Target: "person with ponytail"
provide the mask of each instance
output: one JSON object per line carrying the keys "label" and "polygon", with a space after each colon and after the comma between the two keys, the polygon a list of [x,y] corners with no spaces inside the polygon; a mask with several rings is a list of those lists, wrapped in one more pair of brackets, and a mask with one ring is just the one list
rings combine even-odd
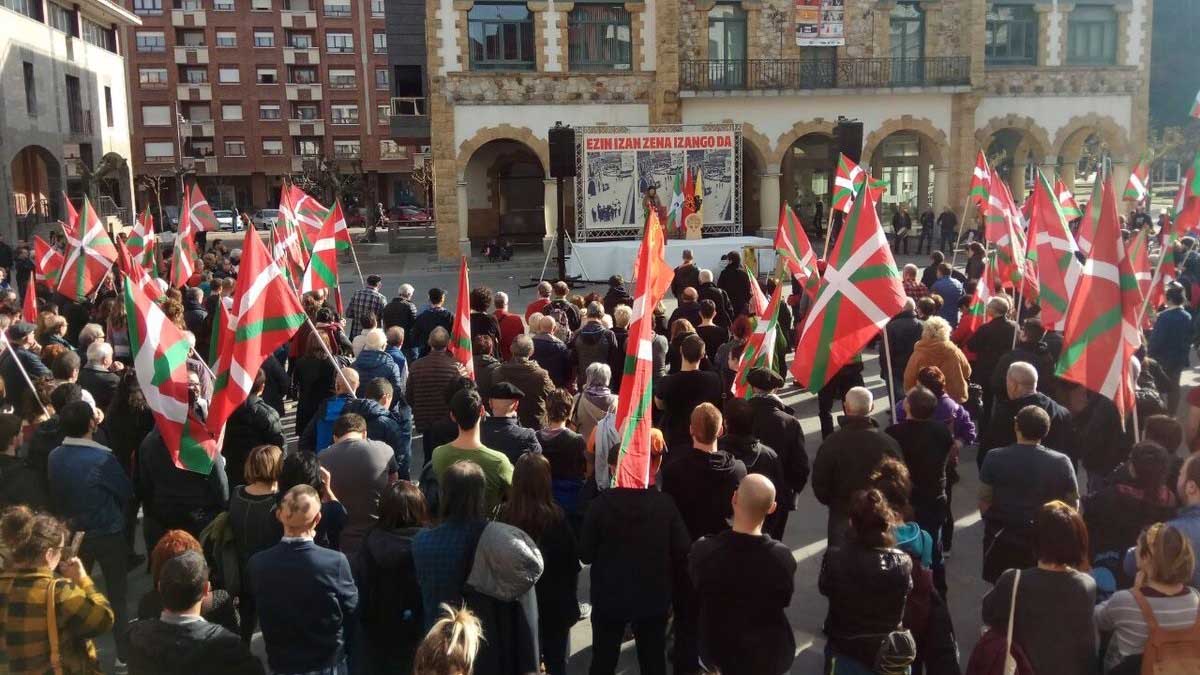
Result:
{"label": "person with ponytail", "polygon": [[455,609],[442,603],[443,616],[436,621],[419,646],[414,659],[413,675],[472,675],[476,655],[484,638],[480,620],[466,607]]}
{"label": "person with ponytail", "polygon": [[6,555],[0,577],[0,607],[6,608],[0,615],[0,671],[10,675],[41,675],[50,671],[67,675],[101,673],[92,639],[110,630],[114,622],[114,612],[104,595],[97,591],[78,557],[67,557],[68,531],[61,522],[48,514],[33,511],[25,506],[15,506],[0,512],[0,544]]}

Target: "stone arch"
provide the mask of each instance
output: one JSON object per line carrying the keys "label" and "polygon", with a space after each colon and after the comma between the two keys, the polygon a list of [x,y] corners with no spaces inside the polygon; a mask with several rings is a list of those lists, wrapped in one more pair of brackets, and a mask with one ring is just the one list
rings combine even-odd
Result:
{"label": "stone arch", "polygon": [[477,134],[470,143],[463,143],[463,155],[459,162],[460,185],[464,188],[466,214],[465,222],[460,220],[460,240],[468,239],[476,243],[493,238],[501,238],[513,241],[539,241],[547,234],[546,191],[548,165],[534,143],[528,142],[532,135],[521,141],[509,133],[494,133],[478,144],[482,134]]}
{"label": "stone arch", "polygon": [[926,118],[916,118],[910,115],[905,115],[899,118],[893,118],[884,122],[867,136],[861,155],[865,162],[869,162],[879,145],[892,134],[906,131],[919,133],[924,136],[931,142],[933,153],[932,159],[935,166],[941,167],[947,165],[947,159],[949,155],[949,144],[946,134]]}
{"label": "stone arch", "polygon": [[[1094,134],[1101,138],[1111,153],[1113,162],[1126,172],[1132,154],[1127,134],[1111,117],[1092,114],[1073,117],[1058,130],[1055,139],[1055,148],[1060,161],[1062,178],[1069,188],[1075,186],[1076,170],[1085,141]],[[1115,176],[1116,184],[1123,185],[1126,176]]]}
{"label": "stone arch", "polygon": [[17,233],[20,238],[28,239],[34,225],[60,218],[60,202],[59,195],[63,194],[63,162],[56,154],[41,145],[32,144],[21,147],[9,159],[10,194],[8,195],[17,227]]}
{"label": "stone arch", "polygon": [[465,141],[460,146],[456,160],[458,180],[463,179],[467,164],[476,151],[487,143],[498,140],[509,140],[521,143],[528,147],[538,158],[547,176],[549,175],[549,157],[548,142],[538,137],[528,127],[514,127],[506,123],[493,127],[489,127],[478,130],[475,135]]}
{"label": "stone arch", "polygon": [[810,121],[795,123],[792,128],[780,136],[774,150],[770,155],[770,164],[780,165],[785,155],[795,142],[805,136],[812,134],[819,134],[832,137],[834,131],[835,123],[826,121],[822,118],[816,118]]}
{"label": "stone arch", "polygon": [[1006,116],[992,118],[981,128],[974,133],[978,145],[986,150],[995,134],[1006,129],[1016,129],[1022,131],[1023,143],[1032,144],[1033,151],[1038,154],[1040,160],[1052,154],[1057,146],[1051,143],[1048,132],[1031,118],[1021,115],[1011,114]]}

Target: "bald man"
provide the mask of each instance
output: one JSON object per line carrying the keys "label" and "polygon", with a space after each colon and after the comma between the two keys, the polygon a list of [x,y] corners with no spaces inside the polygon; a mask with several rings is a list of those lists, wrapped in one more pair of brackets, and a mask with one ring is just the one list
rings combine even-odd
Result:
{"label": "bald man", "polygon": [[1073,462],[1080,459],[1072,437],[1072,421],[1070,412],[1042,392],[1037,391],[1039,378],[1037,369],[1028,362],[1016,361],[1009,366],[1006,374],[1005,385],[1008,401],[997,400],[989,423],[981,436],[977,458],[978,465],[981,469],[987,453],[993,449],[1008,446],[1017,442],[1014,425],[1018,412],[1029,405],[1036,406],[1046,412],[1050,419],[1050,430],[1041,441],[1044,446],[1067,455]]}
{"label": "bald man", "polygon": [[689,558],[689,570],[699,607],[699,631],[700,659],[705,668],[730,674],[749,673],[772,675],[788,672],[794,658],[795,642],[785,609],[790,602],[796,563],[789,549],[762,532],[765,517],[775,510],[775,487],[766,476],[751,473],[741,481],[732,498],[733,516],[732,529],[699,540],[693,545]]}

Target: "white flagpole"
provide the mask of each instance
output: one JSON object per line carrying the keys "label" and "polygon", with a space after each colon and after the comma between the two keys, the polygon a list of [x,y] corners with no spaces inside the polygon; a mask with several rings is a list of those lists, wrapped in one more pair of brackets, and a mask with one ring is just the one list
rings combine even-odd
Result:
{"label": "white flagpole", "polygon": [[893,389],[892,372],[892,360],[890,352],[890,346],[885,325],[882,331],[885,356],[886,380],[890,396],[889,404],[889,408],[891,416],[892,424],[897,424],[896,403],[897,398]]}
{"label": "white flagpole", "polygon": [[0,341],[9,352],[12,359],[17,366],[21,373],[25,382],[28,386],[43,413],[49,418],[50,414],[48,410],[41,400],[32,381],[20,359],[15,353],[13,346],[8,340],[6,332],[0,332]]}
{"label": "white flagpole", "polygon": [[834,213],[837,208],[831,205],[829,216],[827,222],[826,234],[823,252],[821,259],[827,259],[831,239],[832,229],[832,222],[834,217]]}
{"label": "white flagpole", "polygon": [[970,191],[968,190],[959,224],[959,227],[955,242],[954,250],[952,254],[951,268],[955,267],[959,248],[961,242],[966,221],[971,202]]}
{"label": "white flagpole", "polygon": [[[1153,294],[1156,287],[1161,281],[1161,274],[1163,265],[1167,255],[1173,255],[1173,241],[1160,246],[1160,253],[1151,282],[1148,293],[1143,299],[1142,305],[1137,316],[1136,328],[1140,331],[1145,315],[1149,308],[1150,296]],[[1149,247],[1149,237],[1146,241],[1146,246]]]}
{"label": "white flagpole", "polygon": [[306,314],[306,321],[313,335],[317,336],[318,341],[330,362],[334,367],[339,377],[348,390],[352,392],[355,390],[348,379],[344,374],[336,359],[322,337],[319,330],[312,321]]}
{"label": "white flagpole", "polygon": [[365,286],[365,281],[355,250],[351,236],[350,239],[349,249],[358,274],[360,278],[360,286]]}

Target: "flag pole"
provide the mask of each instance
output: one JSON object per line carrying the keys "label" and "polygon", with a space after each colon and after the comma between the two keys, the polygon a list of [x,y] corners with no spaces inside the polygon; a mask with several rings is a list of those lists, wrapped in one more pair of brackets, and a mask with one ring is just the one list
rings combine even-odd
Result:
{"label": "flag pole", "polygon": [[323,350],[331,363],[334,367],[341,381],[346,385],[347,389],[353,391],[354,389],[348,379],[344,374],[341,367],[322,337],[319,330],[313,322],[311,318],[306,314],[306,322],[313,334],[317,336]]}
{"label": "flag pole", "polygon": [[[1173,255],[1173,240],[1160,248],[1160,253],[1151,282],[1148,293],[1144,298],[1139,312],[1137,317],[1135,326],[1140,330],[1142,326],[1145,315],[1149,308],[1150,296],[1153,294],[1156,287],[1161,281],[1161,274],[1163,265],[1167,255]],[[1149,247],[1149,239],[1147,239],[1146,247]]]}
{"label": "flag pole", "polygon": [[25,382],[28,386],[43,413],[48,417],[50,416],[49,411],[41,400],[32,381],[20,359],[13,351],[13,347],[9,341],[6,332],[0,332],[0,341],[12,355],[12,360],[18,367]]}
{"label": "flag pole", "polygon": [[952,253],[952,260],[951,265],[952,269],[956,265],[957,257],[962,238],[968,212],[969,212],[971,200],[970,190],[968,190],[962,212],[962,216],[960,219],[958,232],[956,237],[954,250]]}
{"label": "flag pole", "polygon": [[828,255],[832,231],[832,223],[835,210],[839,210],[831,204],[829,215],[827,221],[826,234],[823,252],[821,258],[822,259],[826,259]]}
{"label": "flag pole", "polygon": [[885,325],[881,332],[883,336],[883,342],[884,350],[887,388],[890,393],[889,408],[893,425],[897,424],[896,401],[894,386],[892,379],[892,360],[890,350],[890,346]]}
{"label": "flag pole", "polygon": [[352,237],[347,237],[350,239],[349,248],[351,252],[352,258],[359,276],[360,278],[360,286],[365,286],[365,281],[355,250],[352,239]]}
{"label": "flag pole", "polygon": [[[1022,269],[1022,275],[1021,282],[1015,290],[1016,292],[1014,305],[1016,310],[1017,328],[1014,332],[1013,340],[1011,348],[1015,349],[1021,328],[1021,307],[1023,300],[1023,294],[1028,270]],[[1024,268],[1025,259],[1023,257],[1020,265]]]}

